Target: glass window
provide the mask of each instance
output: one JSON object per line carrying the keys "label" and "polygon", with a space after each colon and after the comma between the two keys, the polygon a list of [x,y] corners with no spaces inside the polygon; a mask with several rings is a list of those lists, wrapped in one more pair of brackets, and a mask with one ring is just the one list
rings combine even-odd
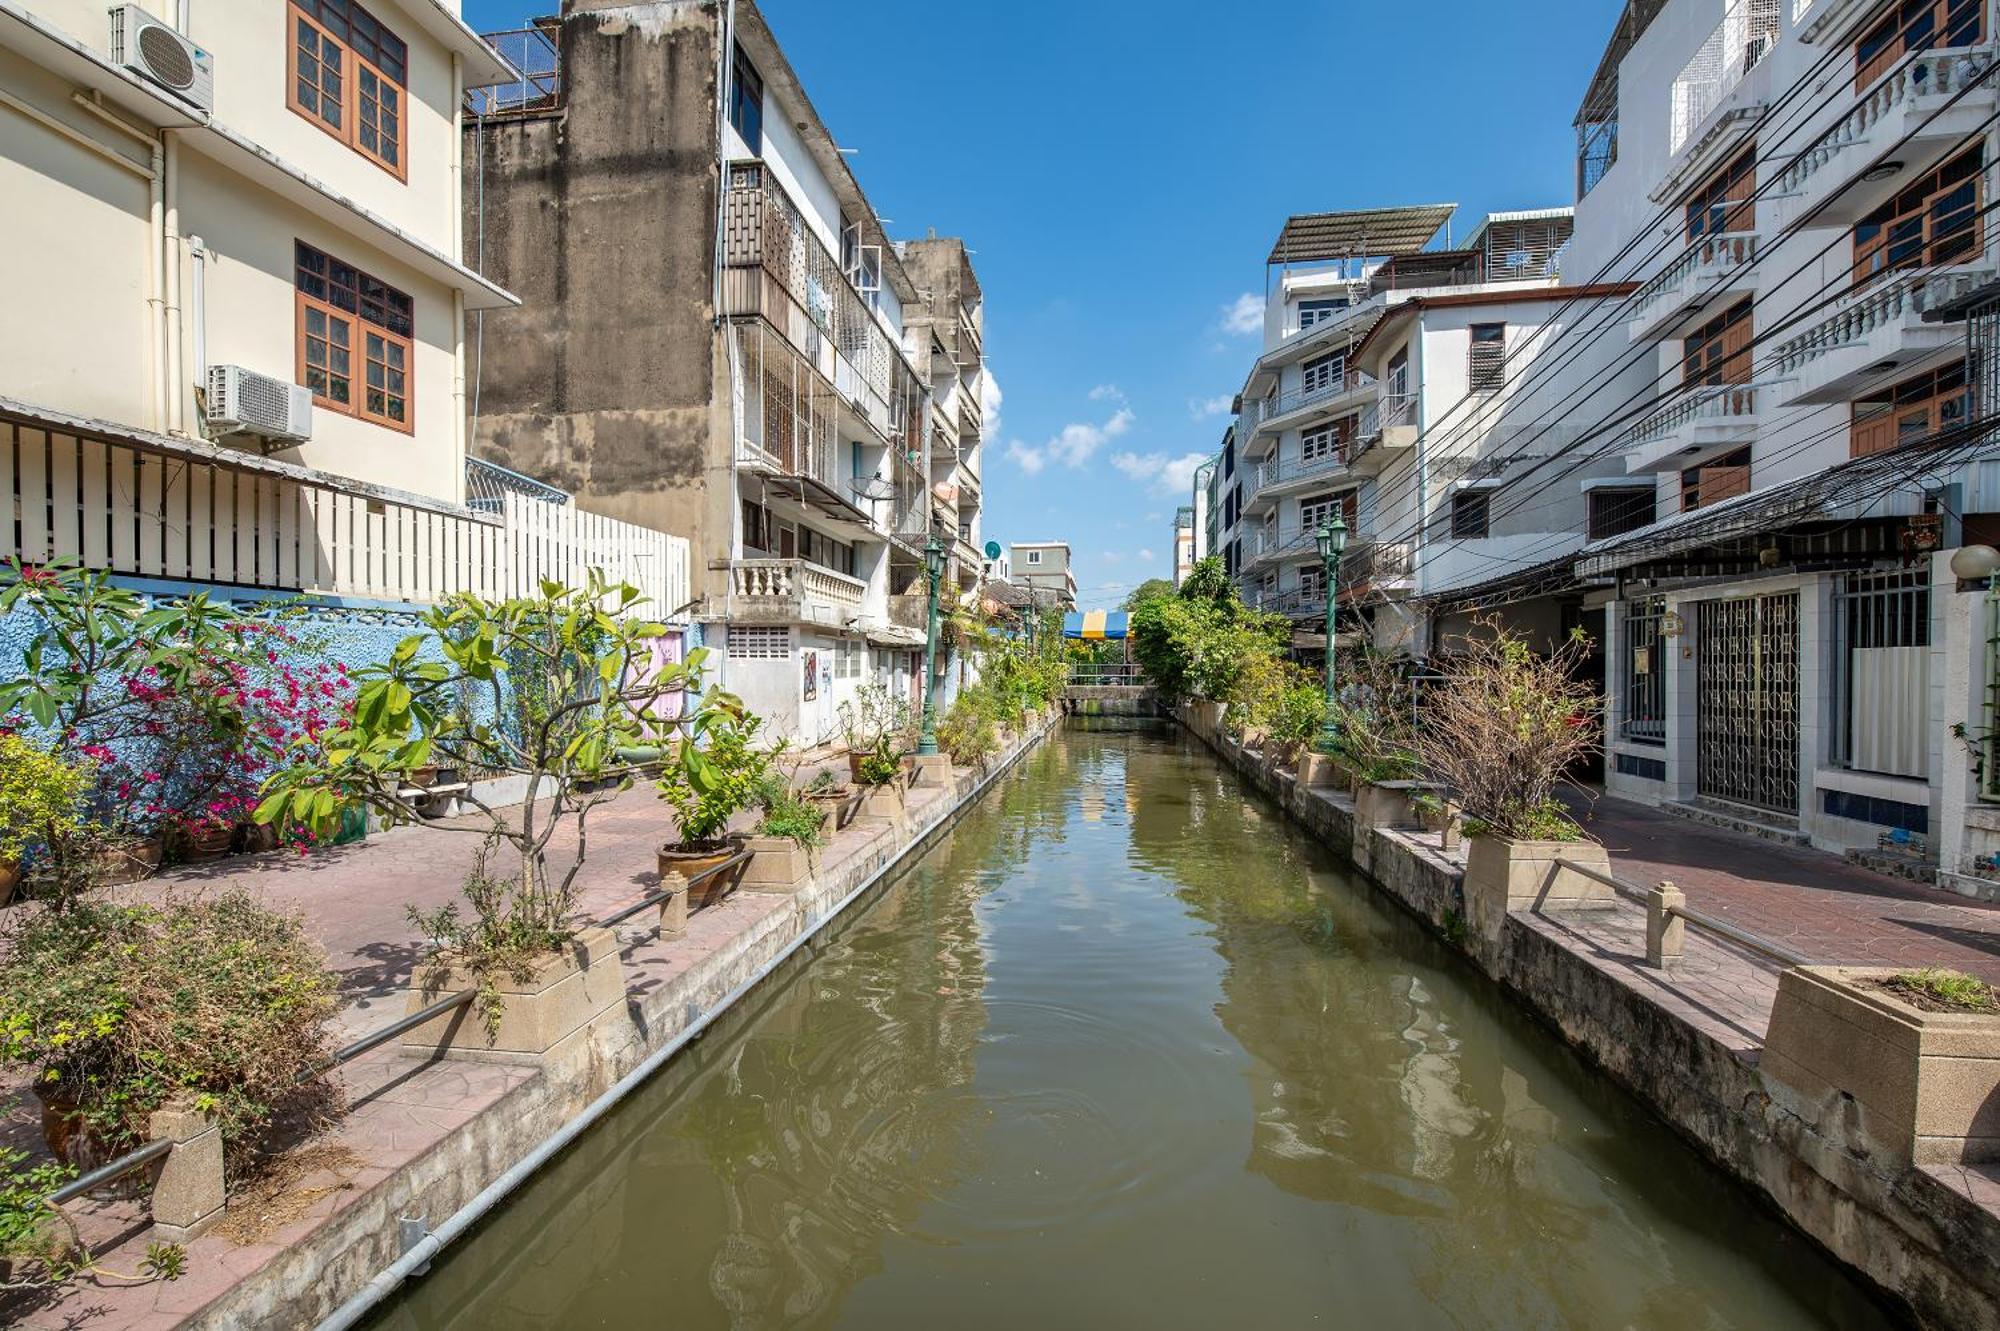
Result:
{"label": "glass window", "polygon": [[1983,253],[1980,176],[1983,162],[1983,145],[1977,145],[1917,180],[1858,222],[1852,232],[1854,282],[1859,285],[1888,270],[1968,262]]}
{"label": "glass window", "polygon": [[290,0],[292,72],[287,92],[288,105],[338,139],[401,178],[405,176],[406,117],[404,104],[408,82],[408,49],[400,38],[352,0]]}
{"label": "glass window", "polygon": [[1299,301],[1298,328],[1303,331],[1330,319],[1339,311],[1348,307],[1350,302],[1345,298],[1313,298]]}
{"label": "glass window", "polygon": [[[413,431],[413,304],[408,295],[302,242],[295,245],[295,280],[298,327],[298,380],[312,390],[316,403],[344,414],[354,415],[406,432]],[[360,392],[355,391],[353,371],[357,350],[362,371]]]}
{"label": "glass window", "polygon": [[1452,497],[1451,520],[1451,535],[1453,539],[1483,539],[1489,534],[1490,511],[1490,493],[1482,488],[1457,491]]}
{"label": "glass window", "polygon": [[752,152],[761,154],[762,84],[758,73],[740,46],[734,53],[729,108],[730,123]]}
{"label": "glass window", "polygon": [[1335,388],[1341,383],[1344,371],[1344,352],[1316,358],[1305,362],[1302,366],[1302,392],[1308,394]]}

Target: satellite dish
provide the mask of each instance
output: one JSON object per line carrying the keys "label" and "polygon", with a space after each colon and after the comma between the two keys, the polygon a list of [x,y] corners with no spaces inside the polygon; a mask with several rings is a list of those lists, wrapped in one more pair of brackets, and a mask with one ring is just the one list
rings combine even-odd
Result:
{"label": "satellite dish", "polygon": [[1001,557],[1002,547],[997,541],[989,540],[984,547],[984,554],[989,559],[997,560]]}

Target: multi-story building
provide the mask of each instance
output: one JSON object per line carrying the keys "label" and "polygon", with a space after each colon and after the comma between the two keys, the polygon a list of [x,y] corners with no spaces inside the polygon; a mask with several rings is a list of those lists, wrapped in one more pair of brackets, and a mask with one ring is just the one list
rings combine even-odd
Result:
{"label": "multi-story building", "polygon": [[1951,572],[1954,551],[2000,534],[2000,476],[1976,417],[1992,408],[1962,326],[1938,317],[1996,275],[1989,204],[1995,155],[1994,13],[1987,0],[1926,4],[1837,0],[1671,0],[1628,6],[1579,111],[1578,200],[1565,273],[1643,282],[1621,308],[1622,336],[1570,359],[1565,372],[1587,376],[1635,363],[1650,381],[1631,422],[1578,445],[1616,461],[1650,493],[1653,521],[1585,545],[1571,573],[1605,609],[1610,790],[1836,848],[1891,846],[1956,878],[1993,851],[1994,811],[1975,798],[1970,751],[1953,738],[1955,726],[1976,740],[1994,727],[1986,696],[1993,668],[1982,596]]}
{"label": "multi-story building", "polygon": [[[546,570],[510,539],[506,497],[547,506],[543,550],[577,535],[561,493],[519,478],[466,470],[467,313],[512,308],[515,296],[464,262],[458,132],[467,90],[518,79],[519,71],[445,6],[426,0],[293,0],[272,6],[105,5],[36,0],[0,9],[0,189],[11,221],[0,276],[10,316],[0,328],[0,557],[61,558],[144,580],[161,596],[194,586],[336,595],[377,605],[429,601],[461,589],[501,595]],[[656,588],[683,571],[657,531],[626,545],[649,553]]]}
{"label": "multi-story building", "polygon": [[585,508],[687,534],[695,544],[697,613],[716,652],[720,678],[780,733],[812,742],[837,734],[839,706],[867,682],[888,682],[915,702],[921,694],[925,546],[935,531],[960,581],[977,566],[982,297],[963,244],[937,238],[895,246],[756,5],[666,0],[614,5],[572,0],[559,17],[509,39],[542,44],[542,74],[465,130],[467,160],[480,188],[467,201],[492,269],[527,297],[528,309],[485,320],[477,449],[481,455],[564,484]]}
{"label": "multi-story building", "polygon": [[1078,588],[1074,572],[1070,546],[1063,541],[1013,542],[1008,549],[1010,576],[1015,585],[1033,590],[1052,593],[1058,597],[1063,609],[1076,609]]}
{"label": "multi-story building", "polygon": [[1587,496],[1578,482],[1534,484],[1534,502],[1503,506],[1486,503],[1492,486],[1549,465],[1573,429],[1574,416],[1620,386],[1610,380],[1567,402],[1527,371],[1540,347],[1597,318],[1603,302],[1630,290],[1613,285],[1566,286],[1557,281],[1557,259],[1572,225],[1567,207],[1490,215],[1462,247],[1432,248],[1454,210],[1449,204],[1291,217],[1272,248],[1263,352],[1247,376],[1217,473],[1221,548],[1248,601],[1315,625],[1324,618],[1327,590],[1314,532],[1336,512],[1348,530],[1348,546],[1337,572],[1341,600],[1381,649],[1421,653],[1430,627],[1421,599],[1484,581],[1527,550],[1580,523]]}
{"label": "multi-story building", "polygon": [[1192,505],[1183,505],[1176,508],[1173,530],[1173,570],[1172,579],[1176,588],[1185,581],[1196,559],[1196,508]]}

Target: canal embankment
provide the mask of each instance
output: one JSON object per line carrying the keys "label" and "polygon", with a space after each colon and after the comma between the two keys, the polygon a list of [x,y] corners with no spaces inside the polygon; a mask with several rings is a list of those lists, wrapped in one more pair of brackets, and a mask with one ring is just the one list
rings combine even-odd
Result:
{"label": "canal embankment", "polygon": [[1464,893],[1466,854],[1434,832],[1361,813],[1349,792],[1310,783],[1227,733],[1211,715],[1181,708],[1177,721],[1323,843],[1349,858],[1378,890],[1422,921],[1604,1072],[1839,1261],[1867,1279],[1922,1326],[2000,1328],[2000,1171],[1981,1165],[1912,1163],[1857,1129],[1860,1109],[1834,1096],[1832,1118],[1760,1067],[1779,986],[1778,965],[1712,931],[1686,928],[1680,958],[1665,966],[1647,963],[1647,909],[1620,898],[1510,910],[1484,926]]}
{"label": "canal embankment", "polygon": [[[254,1233],[241,1223],[203,1234],[188,1245],[187,1273],[177,1282],[135,1286],[93,1285],[26,1315],[24,1327],[71,1325],[85,1303],[96,1325],[126,1327],[268,1328],[314,1326],[371,1287],[387,1293],[400,1259],[436,1250],[439,1236],[461,1231],[603,1107],[755,989],[759,980],[944,836],[1010,768],[1062,723],[1055,710],[1037,715],[974,771],[932,765],[919,771],[892,808],[866,804],[817,852],[797,882],[746,883],[718,903],[688,914],[646,908],[614,926],[611,964],[623,993],[580,1030],[539,1057],[428,1049],[408,1035],[353,1061],[338,1073],[346,1111],[314,1141],[313,1160],[348,1162],[303,1171],[288,1191],[295,1198]],[[658,814],[651,801],[636,797],[609,805],[596,836],[611,843],[582,898],[585,916],[602,920],[655,892],[657,879],[626,846],[658,842]],[[126,1241],[105,1251],[107,1267],[144,1247],[145,1227],[129,1225],[131,1203],[113,1200],[83,1218],[88,1229],[126,1225]],[[413,1004],[405,977],[343,1016],[343,1025],[379,1024]],[[383,850],[408,854],[425,844],[392,832]],[[372,950],[407,978],[400,947]],[[282,901],[291,888],[262,889]]]}

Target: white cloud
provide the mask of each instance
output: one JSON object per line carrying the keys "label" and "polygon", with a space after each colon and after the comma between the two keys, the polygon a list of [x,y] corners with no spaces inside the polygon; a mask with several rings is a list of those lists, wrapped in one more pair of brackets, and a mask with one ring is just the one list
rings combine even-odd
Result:
{"label": "white cloud", "polygon": [[1246,292],[1221,308],[1221,327],[1224,332],[1237,336],[1245,336],[1260,333],[1264,325],[1264,301],[1253,293]]}
{"label": "white cloud", "polygon": [[1160,496],[1180,496],[1188,494],[1191,490],[1194,473],[1207,458],[1206,454],[1193,452],[1174,457],[1161,453],[1139,453],[1124,451],[1112,455],[1110,461],[1117,470],[1135,481],[1147,483],[1151,493]]}
{"label": "white cloud", "polygon": [[1154,561],[1156,557],[1152,550],[1142,548],[1137,552],[1135,557],[1139,563],[1150,563]]}
{"label": "white cloud", "polygon": [[1074,422],[1064,425],[1056,435],[1037,447],[1016,439],[1008,444],[1006,454],[1029,474],[1037,474],[1052,462],[1059,462],[1071,468],[1080,468],[1106,443],[1125,434],[1136,419],[1130,408],[1122,405],[1104,422]]}
{"label": "white cloud", "polygon": [[983,423],[982,436],[988,438],[998,437],[1000,430],[1003,393],[992,371],[988,368],[981,377],[980,390],[980,404]]}
{"label": "white cloud", "polygon": [[1199,421],[1224,415],[1229,411],[1233,398],[1229,393],[1204,399],[1188,398],[1188,409],[1191,420]]}
{"label": "white cloud", "polygon": [[1121,563],[1124,557],[1122,553],[1118,552],[1106,551],[1101,556],[1102,561],[1107,564],[1116,564]]}
{"label": "white cloud", "polygon": [[1122,404],[1128,400],[1116,384],[1105,383],[1093,387],[1087,395],[1090,400],[1101,401],[1109,400]]}

